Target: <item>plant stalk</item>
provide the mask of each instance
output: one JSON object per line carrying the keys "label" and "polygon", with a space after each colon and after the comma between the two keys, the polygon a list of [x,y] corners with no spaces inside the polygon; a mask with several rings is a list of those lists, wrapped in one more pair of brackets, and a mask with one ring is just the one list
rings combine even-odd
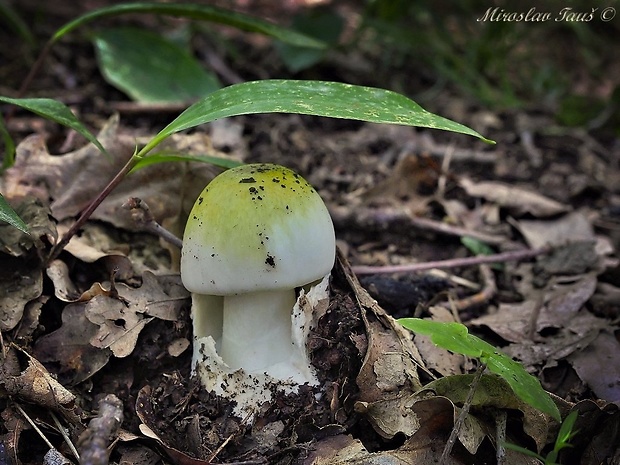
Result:
{"label": "plant stalk", "polygon": [[114,189],[115,189],[126,176],[130,172],[140,159],[138,155],[133,155],[115,176],[106,186],[90,203],[82,212],[76,221],[60,240],[52,249],[47,261],[49,263],[58,257],[58,256],[66,246],[74,235],[79,231],[90,217],[94,211],[110,193]]}

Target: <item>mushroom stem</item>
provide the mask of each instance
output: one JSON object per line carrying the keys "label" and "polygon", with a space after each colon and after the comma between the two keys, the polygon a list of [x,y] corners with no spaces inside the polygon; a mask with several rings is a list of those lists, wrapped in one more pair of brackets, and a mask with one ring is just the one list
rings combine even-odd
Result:
{"label": "mushroom stem", "polygon": [[291,329],[292,310],[296,300],[295,292],[292,288],[282,290],[263,291],[224,296],[224,316],[221,348],[218,352],[226,364],[233,369],[243,368],[247,373],[256,373],[263,372],[280,379],[290,378],[302,384],[309,380],[301,367],[308,365],[307,357],[304,352],[305,348],[296,347],[292,344]]}

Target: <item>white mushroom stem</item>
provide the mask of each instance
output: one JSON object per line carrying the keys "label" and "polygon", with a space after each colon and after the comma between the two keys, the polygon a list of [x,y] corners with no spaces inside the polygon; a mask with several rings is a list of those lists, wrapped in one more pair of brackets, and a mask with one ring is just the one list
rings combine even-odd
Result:
{"label": "white mushroom stem", "polygon": [[313,381],[312,375],[309,371],[309,361],[304,349],[293,345],[291,336],[292,310],[296,300],[295,291],[291,289],[264,291],[224,296],[224,316],[221,349],[217,349],[224,362],[232,369],[242,368],[248,373],[265,373],[277,379],[288,379],[300,384]]}

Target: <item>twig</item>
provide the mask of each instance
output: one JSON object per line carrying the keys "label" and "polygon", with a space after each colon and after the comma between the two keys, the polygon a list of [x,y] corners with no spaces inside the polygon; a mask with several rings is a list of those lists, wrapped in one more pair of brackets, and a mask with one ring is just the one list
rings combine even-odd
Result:
{"label": "twig", "polygon": [[486,368],[486,364],[481,364],[474,375],[467,397],[459,414],[440,458],[440,465],[447,465],[452,449],[458,438],[458,435],[468,413],[471,407],[474,395],[482,375]]}
{"label": "twig", "polygon": [[75,458],[79,460],[79,454],[73,443],[69,437],[65,429],[60,422],[56,415],[52,412],[49,412],[56,426],[64,440],[67,445],[75,457]]}
{"label": "twig", "polygon": [[452,268],[476,265],[496,263],[501,263],[509,261],[520,261],[549,253],[553,249],[550,247],[542,247],[544,248],[518,250],[489,255],[484,255],[419,263],[400,265],[370,266],[360,265],[352,267],[353,272],[358,275],[369,274],[411,273],[412,272],[425,271],[435,268]]}
{"label": "twig", "polygon": [[21,414],[39,435],[48,447],[50,449],[55,449],[53,445],[51,443],[39,428],[28,414],[23,410],[19,404],[15,403],[15,407],[18,409]]}
{"label": "twig", "polygon": [[480,271],[484,285],[483,289],[476,293],[470,296],[454,301],[453,304],[457,311],[461,311],[474,306],[478,306],[487,302],[494,296],[497,291],[495,277],[489,266],[485,264],[480,264]]}
{"label": "twig", "polygon": [[154,218],[147,204],[139,198],[135,197],[130,197],[121,207],[130,211],[133,220],[144,229],[160,237],[171,244],[179,248],[182,248],[182,240],[159,224]]}
{"label": "twig", "polygon": [[80,436],[78,440],[78,444],[80,451],[80,465],[107,465],[109,462],[109,452],[108,448],[111,441],[116,435],[119,428],[123,420],[123,404],[114,394],[109,394],[99,402],[99,412],[97,416],[90,421],[88,427]]}
{"label": "twig", "polygon": [[506,449],[504,445],[506,441],[506,436],[507,414],[506,410],[500,410],[495,414],[496,424],[496,440],[497,444],[496,449],[496,455],[497,465],[503,465],[506,461]]}
{"label": "twig", "polygon": [[511,245],[505,237],[487,234],[448,224],[448,223],[436,221],[411,215],[405,210],[393,208],[357,208],[353,209],[348,207],[333,207],[329,209],[333,220],[336,225],[345,226],[352,224],[363,228],[374,227],[383,230],[390,230],[397,224],[399,230],[408,225],[420,229],[428,230],[447,235],[460,237],[465,236],[474,238],[491,245]]}

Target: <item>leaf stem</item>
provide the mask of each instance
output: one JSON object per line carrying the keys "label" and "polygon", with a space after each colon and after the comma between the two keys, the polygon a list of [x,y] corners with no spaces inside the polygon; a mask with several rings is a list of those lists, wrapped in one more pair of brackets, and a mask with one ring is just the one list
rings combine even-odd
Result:
{"label": "leaf stem", "polygon": [[71,227],[63,236],[60,241],[55,244],[48,258],[48,263],[54,260],[59,255],[69,242],[74,235],[80,230],[95,210],[103,201],[120,183],[139,161],[140,157],[134,154],[115,176],[106,186],[90,203],[82,212],[76,221]]}
{"label": "leaf stem", "polygon": [[481,378],[486,368],[486,364],[480,364],[471,382],[470,389],[462,407],[458,417],[454,425],[448,440],[445,446],[440,459],[440,465],[445,465],[449,463],[449,457],[458,437],[459,432],[463,425],[466,417],[471,407],[474,395]]}

